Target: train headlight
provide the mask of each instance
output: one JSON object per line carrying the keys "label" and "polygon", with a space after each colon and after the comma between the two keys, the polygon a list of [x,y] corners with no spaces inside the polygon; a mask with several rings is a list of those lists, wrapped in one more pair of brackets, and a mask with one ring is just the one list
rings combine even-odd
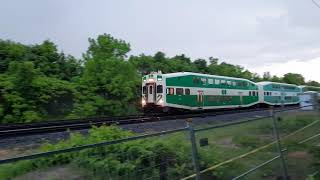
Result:
{"label": "train headlight", "polygon": [[142,106],[146,105],[146,102],[143,98],[141,102]]}
{"label": "train headlight", "polygon": [[164,102],[162,98],[158,101],[160,103],[158,104],[163,104],[163,102]]}
{"label": "train headlight", "polygon": [[155,79],[151,78],[147,80],[149,81],[147,82],[151,83],[155,82]]}

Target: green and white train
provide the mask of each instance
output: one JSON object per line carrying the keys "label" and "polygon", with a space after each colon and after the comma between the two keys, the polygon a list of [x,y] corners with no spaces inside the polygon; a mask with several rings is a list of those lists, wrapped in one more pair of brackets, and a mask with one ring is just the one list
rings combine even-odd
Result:
{"label": "green and white train", "polygon": [[157,109],[166,112],[172,109],[197,110],[222,109],[246,107],[254,106],[259,104],[278,105],[282,103],[287,104],[298,104],[299,102],[298,93],[302,90],[298,86],[289,84],[269,82],[263,82],[255,83],[246,79],[212,75],[187,72],[182,72],[165,74],[159,73],[153,73],[143,76],[142,87],[142,105],[145,110],[155,111]]}

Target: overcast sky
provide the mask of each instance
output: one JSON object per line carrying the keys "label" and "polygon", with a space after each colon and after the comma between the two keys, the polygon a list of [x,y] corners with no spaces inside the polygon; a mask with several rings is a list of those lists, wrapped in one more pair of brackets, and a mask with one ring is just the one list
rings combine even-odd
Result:
{"label": "overcast sky", "polygon": [[[169,56],[183,53],[193,58],[206,58],[213,56],[229,63],[238,64],[255,72],[262,73],[269,70],[271,74],[282,75],[288,72],[302,73],[308,80],[312,79],[320,81],[320,9],[310,0],[244,0],[240,1],[232,0],[140,0],[30,0],[26,1],[16,0],[2,0],[0,8],[0,38],[13,40],[29,44],[38,43],[46,39],[50,39],[58,45],[60,50],[78,57],[87,49],[88,45],[87,39],[103,33],[107,33],[125,40],[131,44],[131,54],[137,55],[142,53],[153,54],[158,51],[163,51]],[[320,4],[320,0],[314,0]]]}

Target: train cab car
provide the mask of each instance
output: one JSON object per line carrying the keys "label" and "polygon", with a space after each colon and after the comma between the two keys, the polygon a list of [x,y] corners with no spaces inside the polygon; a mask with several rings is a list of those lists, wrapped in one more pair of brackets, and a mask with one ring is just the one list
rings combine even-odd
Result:
{"label": "train cab car", "polygon": [[286,105],[297,104],[301,101],[299,99],[299,95],[301,92],[301,88],[296,85],[283,83],[269,82],[260,82],[258,83],[257,83],[259,87],[260,97],[260,103],[262,103],[270,105]]}
{"label": "train cab car", "polygon": [[153,111],[162,110],[164,103],[164,88],[163,77],[160,71],[156,73],[153,73],[146,75],[142,77],[142,98],[141,102],[142,106],[145,111]]}
{"label": "train cab car", "polygon": [[259,98],[258,86],[255,83],[245,79],[196,73],[186,72],[180,72],[176,73],[163,74],[159,73],[152,73],[143,77],[142,88],[142,105],[144,110],[150,109],[153,111],[160,108],[162,112],[167,112],[173,110],[202,110],[221,109],[245,107],[249,107],[258,104]]}

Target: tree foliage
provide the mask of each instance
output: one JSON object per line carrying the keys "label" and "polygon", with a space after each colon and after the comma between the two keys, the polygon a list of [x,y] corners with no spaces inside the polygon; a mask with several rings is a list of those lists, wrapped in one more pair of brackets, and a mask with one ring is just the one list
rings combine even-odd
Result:
{"label": "tree foliage", "polygon": [[97,40],[89,39],[90,44],[87,52],[85,56],[85,65],[83,74],[80,80],[80,85],[79,90],[80,96],[78,96],[74,113],[86,116],[104,115],[120,115],[128,112],[130,102],[135,99],[135,91],[139,83],[138,79],[139,79],[135,69],[132,64],[124,60],[126,54],[130,49],[130,45],[123,41],[115,39],[109,35],[105,34],[99,36]]}
{"label": "tree foliage", "polygon": [[288,73],[284,75],[283,80],[285,83],[294,84],[300,85],[305,84],[305,80],[303,76],[300,74],[292,73]]}

